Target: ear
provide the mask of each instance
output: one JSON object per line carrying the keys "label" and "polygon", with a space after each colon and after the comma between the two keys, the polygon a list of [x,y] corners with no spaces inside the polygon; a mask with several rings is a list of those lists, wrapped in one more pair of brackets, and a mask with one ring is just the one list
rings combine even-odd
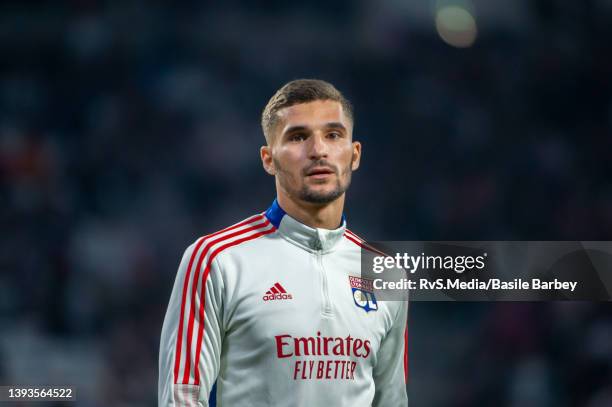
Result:
{"label": "ear", "polygon": [[268,174],[272,175],[276,175],[276,171],[272,155],[272,150],[270,146],[267,145],[260,148],[260,155],[262,162],[263,167]]}
{"label": "ear", "polygon": [[356,141],[352,143],[353,150],[352,161],[351,167],[353,171],[357,170],[359,168],[361,155],[361,143],[357,141]]}

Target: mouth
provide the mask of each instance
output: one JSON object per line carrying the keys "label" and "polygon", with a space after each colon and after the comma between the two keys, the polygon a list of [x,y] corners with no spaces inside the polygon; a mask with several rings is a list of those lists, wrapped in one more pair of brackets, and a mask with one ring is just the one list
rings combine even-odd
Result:
{"label": "mouth", "polygon": [[313,177],[336,174],[335,173],[335,171],[328,167],[316,167],[307,171],[306,174],[307,177]]}
{"label": "mouth", "polygon": [[325,167],[316,167],[306,172],[306,176],[313,179],[324,179],[331,176],[336,173],[332,169]]}

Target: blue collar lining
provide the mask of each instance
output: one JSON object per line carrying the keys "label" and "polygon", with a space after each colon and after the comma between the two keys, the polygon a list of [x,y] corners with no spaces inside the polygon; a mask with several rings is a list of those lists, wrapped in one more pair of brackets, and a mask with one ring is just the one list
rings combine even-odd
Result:
{"label": "blue collar lining", "polygon": [[265,215],[274,226],[274,227],[278,229],[280,225],[282,219],[286,213],[279,205],[276,199],[275,199],[272,204],[265,213]]}
{"label": "blue collar lining", "polygon": [[[281,208],[276,198],[271,205],[264,214],[274,226],[274,227],[278,229],[280,225],[282,219],[287,213]],[[340,225],[344,224],[346,220],[344,213],[343,212]]]}

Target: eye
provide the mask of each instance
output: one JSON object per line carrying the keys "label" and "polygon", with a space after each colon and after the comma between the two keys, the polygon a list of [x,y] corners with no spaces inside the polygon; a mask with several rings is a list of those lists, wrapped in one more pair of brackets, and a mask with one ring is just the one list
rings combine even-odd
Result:
{"label": "eye", "polygon": [[338,132],[332,132],[328,133],[327,137],[333,139],[337,139],[342,137],[342,135]]}
{"label": "eye", "polygon": [[296,133],[289,136],[289,141],[296,142],[303,141],[306,139],[306,135],[303,133]]}

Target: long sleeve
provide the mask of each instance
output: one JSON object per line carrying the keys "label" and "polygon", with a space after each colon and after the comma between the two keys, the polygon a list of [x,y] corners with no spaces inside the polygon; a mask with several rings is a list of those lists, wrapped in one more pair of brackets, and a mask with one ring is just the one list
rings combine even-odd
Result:
{"label": "long sleeve", "polygon": [[221,348],[223,339],[222,306],[223,282],[218,263],[210,246],[205,239],[201,238],[187,249],[180,264],[165,317],[162,330],[159,355],[159,368],[158,401],[159,406],[207,406],[210,391],[219,372]]}
{"label": "long sleeve", "polygon": [[393,325],[383,340],[377,355],[377,362],[373,373],[375,385],[375,394],[372,407],[403,407],[408,405],[406,385],[407,375],[407,323],[408,301],[399,302],[399,309],[396,315]]}

